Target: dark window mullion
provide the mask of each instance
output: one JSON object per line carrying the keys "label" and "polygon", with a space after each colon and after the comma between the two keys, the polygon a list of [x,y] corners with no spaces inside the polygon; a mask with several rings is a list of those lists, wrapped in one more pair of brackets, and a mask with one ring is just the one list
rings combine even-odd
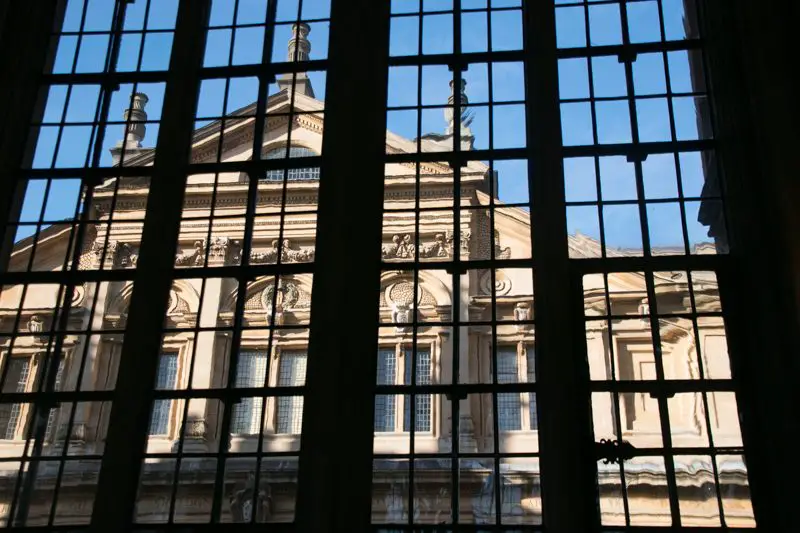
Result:
{"label": "dark window mullion", "polygon": [[529,188],[533,200],[531,212],[536,328],[536,372],[538,387],[537,401],[541,458],[543,522],[549,532],[590,531],[596,521],[596,505],[594,491],[594,461],[592,453],[590,403],[589,389],[581,385],[582,362],[577,356],[583,333],[576,323],[574,303],[581,299],[564,296],[574,294],[569,272],[570,262],[568,255],[559,98],[555,10],[552,2],[526,2],[525,6],[524,31],[527,114],[527,145],[529,149]]}
{"label": "dark window mullion", "polygon": [[[378,291],[380,284],[380,257],[386,117],[385,106],[387,92],[389,33],[389,3],[370,0],[332,0],[328,80],[325,105],[325,122],[320,181],[316,263],[326,265],[314,273],[308,361],[299,475],[300,493],[297,501],[296,520],[299,531],[369,531],[371,497],[375,375],[377,363]],[[352,172],[357,161],[358,173]],[[353,246],[354,238],[361,244]]]}
{"label": "dark window mullion", "polygon": [[205,27],[208,18],[209,0],[182,0],[179,8],[173,49],[164,102],[164,111],[152,174],[146,216],[134,284],[137,288],[132,297],[124,344],[121,351],[119,375],[126,377],[118,382],[109,420],[109,426],[92,517],[92,529],[99,532],[127,530],[133,515],[143,454],[146,446],[151,416],[152,392],[154,388],[161,345],[161,330],[170,292],[190,149],[200,69],[204,53]]}
{"label": "dark window mullion", "polygon": [[[763,198],[778,191],[772,177],[781,173],[765,169],[764,163],[780,169],[780,163],[765,163],[764,153],[756,148],[757,141],[769,144],[783,135],[778,131],[770,138],[761,118],[768,113],[756,103],[764,88],[729,81],[754,78],[749,68],[774,50],[772,41],[756,50],[747,50],[761,37],[776,33],[772,23],[777,19],[794,20],[785,8],[771,11],[769,16],[754,18],[750,16],[760,8],[757,4],[741,3],[734,7],[705,0],[697,0],[699,24],[706,45],[704,56],[706,81],[712,94],[714,130],[721,133],[715,162],[724,178],[725,205],[731,253],[729,267],[717,270],[721,300],[726,311],[726,333],[729,343],[731,371],[740,400],[740,420],[753,507],[758,526],[766,531],[790,530],[796,526],[794,491],[791,487],[797,475],[796,441],[784,436],[797,433],[797,374],[796,308],[780,297],[791,292],[765,289],[763,279],[775,287],[791,287],[779,238],[781,232],[768,210],[779,203]],[[780,91],[771,93],[772,98],[782,100]],[[769,153],[780,159],[778,147]]]}
{"label": "dark window mullion", "polygon": [[[55,47],[51,46],[51,32],[57,20],[61,20],[66,2],[7,2],[8,6],[4,7],[2,33],[0,37],[0,71],[5,79],[13,79],[14,83],[4,83],[0,91],[0,119],[3,126],[0,138],[0,210],[6,221],[18,220],[24,197],[26,184],[18,178],[18,170],[32,159],[34,143],[27,143],[28,137],[35,138],[38,132],[32,131],[30,127],[32,117],[38,120],[44,113],[46,100],[40,97],[40,72],[49,71],[55,59]],[[14,231],[8,231],[0,241],[0,272],[4,271],[14,245]]]}

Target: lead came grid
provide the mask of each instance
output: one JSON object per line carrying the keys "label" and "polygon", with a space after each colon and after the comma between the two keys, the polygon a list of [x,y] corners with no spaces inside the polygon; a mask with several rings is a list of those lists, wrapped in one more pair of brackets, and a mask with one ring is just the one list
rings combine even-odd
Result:
{"label": "lead came grid", "polygon": [[4,176],[16,184],[10,216],[1,222],[4,241],[0,279],[0,408],[2,419],[0,475],[1,524],[10,527],[84,526],[90,521],[120,354],[125,338],[127,316],[149,188],[149,171],[143,168],[152,157],[158,133],[167,69],[176,19],[177,0],[129,2],[69,0],[50,38],[53,58],[38,87],[38,110],[29,122],[26,154],[16,174]]}
{"label": "lead came grid", "polygon": [[[280,397],[278,401],[277,418],[277,433],[299,434],[302,425],[303,397]],[[302,386],[305,380],[307,353],[283,352],[279,377],[279,386]]]}
{"label": "lead came grid", "polygon": [[[176,353],[160,354],[157,375],[156,388],[168,390],[176,388],[177,370],[178,357]],[[150,435],[167,435],[169,431],[171,404],[170,400],[157,400],[154,404],[151,418]]]}
{"label": "lead came grid", "polygon": [[[418,350],[416,356],[416,368],[412,372],[411,361],[415,360],[414,353],[408,349],[403,355],[406,363],[405,368],[404,383],[426,385],[431,382],[431,360],[429,351]],[[414,432],[426,432],[431,431],[432,422],[431,395],[427,394],[415,395],[414,414],[415,423]],[[411,407],[410,398],[407,394],[404,398],[404,413],[403,432],[411,431]],[[412,381],[412,375],[416,376],[416,381]]]}
{"label": "lead came grid", "polygon": [[[532,257],[529,169],[549,141],[564,169],[570,274],[582,289],[584,324],[594,438],[624,441],[619,447],[597,446],[597,519],[603,530],[694,527],[726,529],[755,527],[717,275],[728,274],[728,241],[695,0],[554,0],[556,56],[532,61],[523,20],[531,21],[530,5],[517,0],[395,0],[391,3],[386,143],[372,488],[372,529],[541,530],[542,520],[532,273],[554,263]],[[149,355],[156,375],[144,397],[152,406],[134,513],[135,531],[199,524],[271,522],[270,528],[293,529],[299,464],[316,244],[317,194],[321,178],[329,10],[328,0],[210,0],[190,159],[171,177],[185,188],[174,265],[163,278],[172,281],[159,350]],[[151,176],[163,178],[171,157],[155,154],[167,83],[178,0],[66,0],[64,16],[53,33],[53,64],[42,77],[39,112],[30,121],[27,159],[7,178],[17,185],[0,258],[0,525],[87,528],[104,451],[110,415],[139,257]],[[562,139],[536,140],[531,131],[549,124],[526,124],[532,97],[547,86],[522,68],[541,64],[557,60]],[[546,221],[563,206],[553,205],[536,204]],[[176,125],[178,114],[166,109],[164,124]],[[567,430],[552,435],[563,445]],[[147,334],[137,321],[130,330]]]}
{"label": "lead came grid", "polygon": [[632,447],[618,464],[598,460],[599,505],[603,526],[659,526],[671,522],[686,526],[754,527],[736,398],[731,379],[730,364],[716,274],[711,271],[673,271],[665,272],[616,272],[583,276],[588,363],[591,380],[595,439],[622,439]]}
{"label": "lead came grid", "polygon": [[[154,390],[154,407],[169,403],[170,429],[166,435],[151,435],[143,460],[134,521],[139,524],[232,523],[293,523],[297,489],[315,250],[317,198],[319,184],[324,108],[329,5],[327,1],[212,1],[189,161],[169,306],[162,335],[163,349],[178,352],[178,379],[173,390]],[[165,510],[158,502],[169,501]]]}
{"label": "lead came grid", "polygon": [[[396,398],[388,395],[377,395],[375,401],[375,405],[374,424],[376,432],[393,432],[395,429],[395,404]],[[379,349],[377,370],[378,382],[379,385],[391,385],[395,383],[396,367],[396,348]]]}
{"label": "lead came grid", "polygon": [[[234,405],[231,424],[231,432],[239,434],[258,434],[260,427],[260,416],[258,416],[262,411],[263,400],[259,398],[243,398],[239,403]],[[244,352],[240,354],[239,364],[237,371],[236,386],[246,388],[260,386],[260,377],[265,375],[268,356],[264,353],[256,353]]]}
{"label": "lead came grid", "polygon": [[721,190],[717,177],[714,136],[694,0],[641,0],[633,2],[561,2],[557,7],[559,77],[566,194],[569,234],[574,236],[569,249],[573,258],[715,254],[727,253],[728,246]]}
{"label": "lead came grid", "polygon": [[[582,277],[594,436],[597,443],[598,517],[604,529],[623,527],[754,527],[737,410],[716,273],[727,262],[728,240],[720,185],[696,3],[692,0],[556,2],[559,86],[569,253]],[[601,441],[623,443],[613,450]]]}
{"label": "lead came grid", "polygon": [[[535,365],[528,173],[526,156],[525,89],[522,48],[522,7],[520,2],[394,1],[391,7],[383,229],[379,340],[372,492],[372,522],[379,531],[414,529],[420,524],[493,524],[505,528],[541,525],[541,517],[534,373],[526,368]],[[505,379],[498,358],[502,352],[511,354],[512,375]]]}

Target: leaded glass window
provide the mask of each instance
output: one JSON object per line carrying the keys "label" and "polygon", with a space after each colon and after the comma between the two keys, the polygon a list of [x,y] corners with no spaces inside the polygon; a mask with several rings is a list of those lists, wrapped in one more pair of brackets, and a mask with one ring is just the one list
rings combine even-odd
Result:
{"label": "leaded glass window", "polygon": [[[303,403],[303,396],[282,396],[277,399],[277,415],[276,432],[280,434],[300,434],[302,425]],[[278,380],[278,387],[299,387],[305,383],[307,356],[306,352],[283,351],[281,355]]]}
{"label": "leaded glass window", "polygon": [[[178,360],[178,354],[174,353],[165,353],[160,355],[156,385],[156,389],[163,390],[171,390],[175,388],[177,378]],[[171,406],[171,401],[162,399],[154,401],[151,419],[150,430],[150,435],[167,435],[169,431],[169,426]]]}
{"label": "leaded glass window", "polygon": [[[535,353],[535,349],[533,345],[529,345],[525,347],[527,371],[527,383],[534,383],[536,380]],[[530,393],[527,395],[528,399],[528,406],[529,426],[531,430],[538,430],[537,408],[536,397],[535,393]]]}
{"label": "leaded glass window", "polygon": [[[266,179],[269,181],[283,181],[285,172],[288,181],[318,180],[320,176],[320,167],[308,167],[306,168],[295,168],[272,170],[266,171]],[[292,158],[297,157],[309,157],[318,155],[308,148],[299,146],[291,146],[288,151],[288,157]],[[264,159],[285,159],[287,151],[285,146],[267,151],[264,155]]]}
{"label": "leaded glass window", "polygon": [[[771,383],[776,364],[749,368],[748,346],[775,358],[787,344],[768,291],[752,283],[753,241],[771,230],[763,221],[742,219],[759,165],[732,152],[752,110],[710,116],[743,95],[727,71],[743,61],[723,54],[748,29],[744,9],[691,0],[416,1],[246,0],[60,0],[48,2],[4,2],[0,14],[0,64],[14,82],[3,87],[0,199],[0,439],[0,527],[105,531],[173,530],[191,523],[213,532],[235,523],[280,523],[285,531],[412,531],[424,529],[568,532],[654,528],[740,530],[757,524],[749,495],[748,466],[764,481],[766,466],[793,465],[789,452],[758,445],[786,440],[765,402],[738,402],[737,391]],[[761,514],[792,508],[779,497],[786,487],[759,481]],[[607,443],[626,440],[631,456],[586,461]],[[352,433],[341,438],[334,429],[343,419]],[[749,303],[764,304],[745,326]],[[371,458],[367,456],[370,424],[376,434]],[[777,385],[775,405],[791,405]],[[720,106],[708,88],[723,88]],[[729,188],[721,169],[738,177]]]}
{"label": "leaded glass window", "polygon": [[[415,431],[427,432],[431,431],[432,407],[432,396],[428,394],[416,394],[414,398],[414,408],[415,418],[414,425]],[[431,355],[429,350],[418,350],[416,354],[416,385],[426,385],[431,383]],[[412,362],[414,358],[414,351],[409,349],[404,353],[405,363],[404,384],[412,384]],[[404,417],[403,430],[407,432],[411,425],[411,399],[409,395],[404,395]]]}
{"label": "leaded glass window", "polygon": [[[54,431],[56,426],[59,410],[59,406],[51,408],[48,416],[45,437],[45,441],[51,441],[54,436]],[[58,370],[55,378],[54,389],[56,391],[62,390],[62,384],[66,359],[62,358],[59,362]]]}
{"label": "leaded glass window", "polygon": [[[31,362],[29,358],[9,358],[7,364],[8,368],[5,382],[6,386],[4,392],[25,392],[29,375]],[[12,439],[16,438],[18,426],[23,408],[22,404],[16,403],[14,404],[2,404],[3,409],[0,413],[0,427],[3,431],[3,438],[8,439]]]}
{"label": "leaded glass window", "polygon": [[[263,398],[255,397],[245,397],[233,407],[231,426],[231,432],[235,434],[251,435],[259,433],[263,402]],[[248,388],[264,386],[267,363],[267,354],[257,352],[245,352],[240,355],[237,368],[236,387]]]}
{"label": "leaded glass window", "polygon": [[[382,432],[393,432],[395,428],[395,418],[396,414],[395,397],[388,395],[377,395],[375,402],[375,431]],[[377,373],[379,385],[394,385],[396,380],[396,349],[393,347],[378,350],[378,369]]]}
{"label": "leaded glass window", "polygon": [[[498,393],[498,427],[500,431],[521,430],[521,413],[520,394],[516,393]],[[497,349],[497,379],[498,383],[514,383],[518,381],[518,356],[516,346],[504,346]]]}

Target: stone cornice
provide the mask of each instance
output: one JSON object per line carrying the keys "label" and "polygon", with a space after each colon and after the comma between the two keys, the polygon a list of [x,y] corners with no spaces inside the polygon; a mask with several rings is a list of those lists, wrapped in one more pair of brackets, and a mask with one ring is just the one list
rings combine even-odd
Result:
{"label": "stone cornice", "polygon": [[[219,153],[223,154],[231,150],[235,147],[252,141],[254,137],[254,123],[255,117],[232,118],[227,119],[233,123],[229,129],[225,129],[221,151],[218,140],[218,133],[203,140],[202,143],[194,146],[191,159],[191,163],[207,162]],[[293,125],[305,128],[319,134],[323,133],[324,121],[317,113],[311,113],[300,112],[291,116]],[[289,115],[268,116],[265,125],[264,133],[280,128],[289,122]]]}

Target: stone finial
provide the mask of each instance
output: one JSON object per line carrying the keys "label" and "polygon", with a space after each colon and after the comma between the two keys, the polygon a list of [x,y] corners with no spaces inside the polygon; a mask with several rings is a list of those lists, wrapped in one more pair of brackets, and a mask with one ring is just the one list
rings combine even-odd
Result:
{"label": "stone finial", "polygon": [[292,25],[292,36],[288,44],[288,52],[287,59],[289,62],[300,61],[308,61],[310,57],[311,44],[307,37],[311,29],[309,25],[305,23],[296,23]]}
{"label": "stone finial", "polygon": [[[466,92],[466,81],[461,78],[460,83],[459,97],[461,118],[460,123],[460,132],[462,137],[473,136],[469,127],[472,122],[473,117],[468,108],[469,101]],[[455,130],[455,110],[454,106],[456,101],[455,88],[455,80],[451,80],[450,83],[451,94],[448,98],[448,106],[444,112],[448,126],[447,127],[446,133],[450,135],[454,134]]]}
{"label": "stone finial", "polygon": [[[462,150],[471,150],[474,144],[474,136],[470,127],[474,117],[469,106],[469,102],[466,92],[466,80],[460,79],[460,88],[457,92],[458,96],[456,94],[456,84],[454,79],[450,81],[451,94],[448,99],[448,106],[444,111],[444,117],[447,123],[447,127],[444,136],[438,135],[430,135],[426,137],[430,138],[452,150],[452,146],[455,142],[459,142]],[[459,129],[460,139],[455,139],[456,121],[455,113],[456,111],[455,106],[457,100],[460,106]]]}
{"label": "stone finial", "polygon": [[142,93],[133,93],[132,98],[131,107],[124,111],[123,117],[127,124],[124,139],[118,142],[111,150],[113,162],[116,166],[119,162],[124,149],[126,159],[138,153],[142,147],[142,142],[146,133],[146,127],[145,122],[148,118],[145,108],[149,100],[146,94]]}
{"label": "stone finial", "polygon": [[[306,61],[310,60],[311,45],[308,36],[311,30],[310,26],[305,23],[296,23],[292,25],[292,36],[288,43],[287,62],[293,62]],[[314,92],[309,78],[306,72],[298,72],[294,74],[288,73],[282,74],[276,82],[281,90],[292,90],[292,85],[294,81],[294,91],[314,98]]]}
{"label": "stone finial", "polygon": [[[430,143],[425,149],[431,151],[449,151],[454,149],[457,142],[462,151],[468,151],[473,149],[475,138],[470,127],[474,117],[466,92],[466,81],[462,78],[459,83],[460,86],[456,92],[456,83],[454,79],[449,82],[450,88],[450,95],[448,99],[448,105],[444,110],[444,116],[447,126],[444,134],[438,133],[427,133],[421,137]],[[459,137],[456,140],[456,102],[459,107],[458,111]]]}
{"label": "stone finial", "polygon": [[125,140],[127,144],[141,147],[141,142],[144,138],[146,131],[146,127],[144,123],[147,119],[147,115],[145,108],[149,100],[146,94],[142,93],[134,93],[132,100],[132,107],[124,111],[124,120],[129,123],[127,129]]}

